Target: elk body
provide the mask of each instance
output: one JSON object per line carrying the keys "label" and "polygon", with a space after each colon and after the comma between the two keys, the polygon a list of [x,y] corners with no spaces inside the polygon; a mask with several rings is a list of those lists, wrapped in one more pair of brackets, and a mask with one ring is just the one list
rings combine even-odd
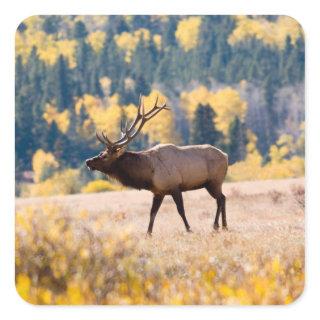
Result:
{"label": "elk body", "polygon": [[228,167],[228,156],[220,150],[210,145],[195,145],[179,147],[172,144],[160,144],[148,150],[137,152],[126,151],[125,147],[139,132],[145,123],[162,110],[169,110],[165,103],[159,108],[156,101],[155,105],[149,112],[145,113],[141,97],[137,117],[129,127],[121,128],[122,136],[118,141],[113,142],[102,132],[96,134],[99,141],[106,145],[106,149],[97,156],[86,160],[87,167],[91,170],[97,170],[119,181],[124,185],[132,188],[150,190],[153,194],[153,201],[150,213],[150,220],[147,233],[151,235],[155,218],[165,196],[171,195],[176,205],[187,231],[192,231],[186,217],[183,203],[182,192],[196,189],[205,188],[217,203],[217,209],[214,221],[214,229],[219,229],[219,218],[221,212],[223,229],[227,229],[226,212],[226,199],[222,192],[222,186]]}

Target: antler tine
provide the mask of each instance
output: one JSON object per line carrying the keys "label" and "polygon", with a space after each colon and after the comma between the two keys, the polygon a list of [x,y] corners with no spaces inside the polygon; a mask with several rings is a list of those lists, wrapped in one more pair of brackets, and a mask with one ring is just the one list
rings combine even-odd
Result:
{"label": "antler tine", "polygon": [[[135,119],[128,128],[127,120],[124,128],[121,120],[120,128],[122,133],[122,137],[114,143],[109,140],[107,136],[103,131],[100,133],[97,132],[96,135],[99,141],[107,145],[107,147],[115,150],[121,148],[126,145],[139,133],[146,122],[152,118],[162,110],[170,110],[165,103],[160,107],[157,106],[159,98],[157,94],[156,100],[154,106],[151,110],[146,113],[144,105],[144,98],[140,93],[138,111]],[[140,121],[140,123],[137,129],[135,128]]]}
{"label": "antler tine", "polygon": [[163,108],[164,110],[168,110],[171,111],[171,108],[166,105],[166,103],[164,103],[164,107]]}
{"label": "antler tine", "polygon": [[113,147],[114,143],[109,140],[107,136],[104,132],[105,131],[101,131],[102,136],[105,140],[107,143],[106,143],[109,147]]}
{"label": "antler tine", "polygon": [[143,97],[140,93],[139,99],[139,103],[137,115],[135,119],[130,125],[127,131],[130,132],[137,124],[141,119],[143,119],[145,112],[143,98]]}
{"label": "antler tine", "polygon": [[143,118],[145,114],[144,98],[142,95],[141,98],[139,102],[138,113],[139,116]]}
{"label": "antler tine", "polygon": [[142,94],[140,92],[139,99],[139,108],[141,106],[142,98]]}
{"label": "antler tine", "polygon": [[120,127],[121,132],[124,134],[126,133],[127,129],[127,124],[128,126],[127,120],[125,120],[125,124],[123,127],[123,120],[121,120]]}
{"label": "antler tine", "polygon": [[[166,103],[165,103],[160,107],[157,106],[158,100],[158,96],[157,96],[154,107],[148,112],[144,114],[144,110],[143,97],[141,99],[141,103],[138,110],[138,114],[135,120],[130,127],[128,131],[128,133],[129,133],[126,140],[124,138],[120,140],[116,143],[117,147],[121,148],[123,146],[129,143],[140,131],[146,122],[152,118],[162,110],[165,109],[169,110],[171,109],[167,108]],[[140,119],[141,121],[138,128],[133,133],[131,132],[135,129],[134,128],[139,121]],[[142,108],[142,112],[141,114],[140,108]],[[131,133],[133,134],[129,135]]]}
{"label": "antler tine", "polygon": [[120,130],[123,134],[123,121],[121,118],[120,125]]}
{"label": "antler tine", "polygon": [[160,107],[158,107],[157,102],[158,104],[159,95],[157,95],[155,103],[152,109],[145,114],[145,117],[148,119],[152,118],[155,115],[163,109],[169,110],[171,110],[166,107],[166,102],[164,102],[164,104]]}
{"label": "antler tine", "polygon": [[104,140],[103,139],[98,132],[96,132],[96,136],[99,141],[104,144],[106,144],[106,141]]}
{"label": "antler tine", "polygon": [[145,118],[148,120],[152,118],[162,110],[165,109],[165,110],[169,110],[171,109],[166,106],[166,102],[160,107],[159,107],[155,105],[154,108],[147,113]]}
{"label": "antler tine", "polygon": [[122,120],[120,123],[120,129],[122,133],[122,137],[117,141],[113,143],[107,138],[107,136],[102,133],[104,139],[106,139],[105,145],[107,141],[111,148],[117,148],[118,145],[122,146],[128,143],[130,137],[130,133],[134,130],[134,128],[140,120],[144,118],[145,111],[144,110],[143,96],[140,93],[139,100],[138,112],[135,119],[130,125],[128,128],[128,122],[126,121],[124,128]]}
{"label": "antler tine", "polygon": [[115,144],[111,142],[103,131],[99,132],[97,130],[96,135],[97,139],[102,143],[106,145],[108,148],[112,148],[114,145]]}

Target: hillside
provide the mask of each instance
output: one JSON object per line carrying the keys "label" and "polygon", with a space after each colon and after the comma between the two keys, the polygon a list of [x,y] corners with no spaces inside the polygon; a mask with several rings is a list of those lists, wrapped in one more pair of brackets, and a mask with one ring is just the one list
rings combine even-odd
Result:
{"label": "hillside", "polygon": [[[295,20],[284,16],[33,16],[22,22],[18,28],[16,36],[16,176],[18,184],[25,179],[25,171],[35,170],[34,158],[39,150],[55,157],[56,165],[38,178],[43,181],[55,172],[70,168],[79,169],[86,158],[99,152],[101,148],[95,137],[95,130],[105,130],[113,140],[120,135],[120,122],[134,119],[140,94],[146,96],[145,105],[150,108],[159,94],[159,104],[166,99],[172,110],[158,115],[129,147],[133,150],[141,150],[159,143],[194,144],[209,143],[219,147],[228,153],[231,164],[244,161],[252,154],[258,154],[257,162],[260,166],[304,156],[304,41],[302,29]],[[285,165],[291,169],[284,175],[272,178],[301,176],[301,166],[294,162]],[[83,184],[93,179],[82,173]]]}

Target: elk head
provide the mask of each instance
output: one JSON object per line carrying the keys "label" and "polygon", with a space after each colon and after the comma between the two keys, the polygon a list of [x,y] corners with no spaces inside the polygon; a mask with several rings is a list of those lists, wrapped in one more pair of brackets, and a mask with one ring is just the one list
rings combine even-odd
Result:
{"label": "elk head", "polygon": [[106,146],[105,150],[101,152],[96,156],[86,160],[86,164],[89,170],[97,170],[104,173],[108,173],[113,162],[121,156],[125,151],[126,147],[134,137],[138,135],[145,123],[155,116],[163,109],[170,110],[166,105],[166,103],[162,104],[162,106],[158,107],[158,96],[152,109],[146,113],[143,101],[143,98],[140,94],[139,104],[136,117],[134,121],[128,126],[127,121],[123,127],[122,122],[121,123],[121,137],[118,141],[113,142],[109,139],[104,131],[96,132],[96,136],[98,140]]}

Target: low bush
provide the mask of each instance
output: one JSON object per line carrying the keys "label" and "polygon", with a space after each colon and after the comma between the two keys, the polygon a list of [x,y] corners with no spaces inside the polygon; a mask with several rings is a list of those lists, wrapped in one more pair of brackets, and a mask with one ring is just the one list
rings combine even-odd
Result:
{"label": "low bush", "polygon": [[91,181],[81,189],[81,192],[84,193],[94,193],[107,191],[111,191],[120,190],[121,188],[119,185],[113,184],[110,182],[105,180],[101,180],[99,179],[100,180]]}
{"label": "low bush", "polygon": [[79,170],[75,169],[66,169],[59,172],[54,173],[51,177],[41,182],[33,184],[26,185],[22,188],[21,192],[21,196],[25,197],[48,196],[72,194],[80,192],[81,186],[80,175]]}

